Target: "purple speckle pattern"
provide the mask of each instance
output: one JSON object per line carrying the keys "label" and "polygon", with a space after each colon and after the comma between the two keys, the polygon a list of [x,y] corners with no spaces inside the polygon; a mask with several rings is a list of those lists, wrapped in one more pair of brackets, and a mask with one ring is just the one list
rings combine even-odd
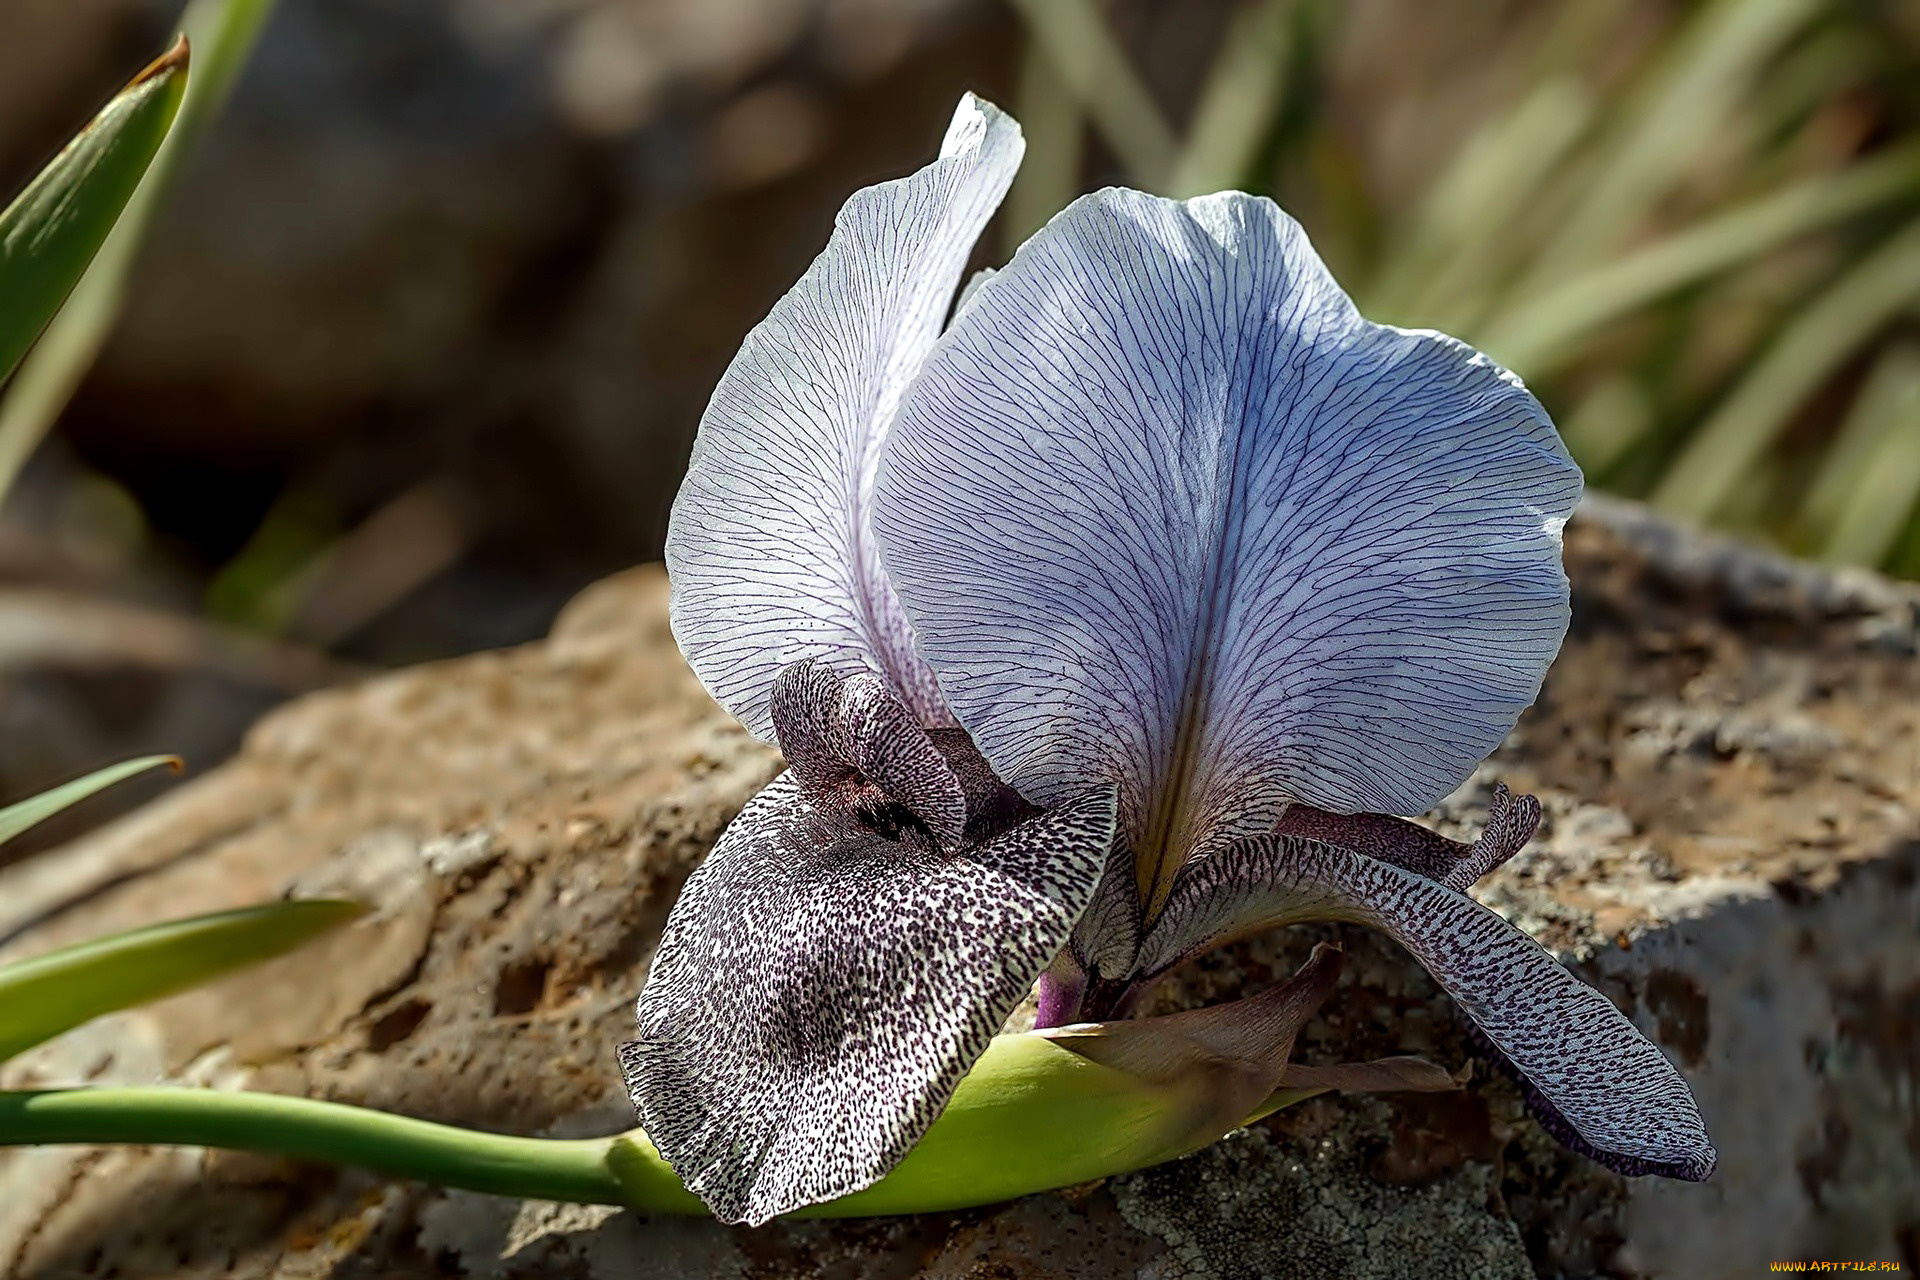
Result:
{"label": "purple speckle pattern", "polygon": [[1436,978],[1501,1057],[1517,1071],[1549,1130],[1616,1171],[1701,1181],[1712,1173],[1716,1155],[1689,1087],[1660,1051],[1602,994],[1583,983],[1532,938],[1448,884],[1357,852],[1297,835],[1274,835],[1238,841],[1184,866],[1141,951],[1139,973],[1157,974],[1230,938],[1275,926],[1321,920],[1350,921],[1379,929],[1399,943]]}
{"label": "purple speckle pattern", "polygon": [[922,724],[951,724],[878,559],[870,528],[873,481],[881,444],[898,403],[944,325],[971,248],[1007,190],[1024,148],[1018,125],[994,107],[969,95],[962,99],[937,160],[908,177],[863,189],[847,200],[823,253],[746,339],[702,417],[686,476],[673,507],[666,547],[673,628],[687,660],[716,699],[762,738],[772,734],[769,694],[777,672],[792,662],[815,656],[847,670],[868,669],[883,676]]}
{"label": "purple speckle pattern", "polygon": [[873,675],[861,674],[848,679],[843,704],[847,737],[856,768],[872,785],[910,810],[926,826],[940,849],[955,849],[961,844],[968,819],[965,791],[953,768],[903,705]]}
{"label": "purple speckle pattern", "polygon": [[1300,803],[1289,807],[1274,827],[1273,834],[1299,836],[1336,845],[1409,870],[1462,892],[1509,860],[1530,840],[1542,814],[1539,799],[1530,795],[1513,795],[1503,782],[1496,785],[1489,803],[1487,824],[1472,845],[1454,841],[1412,822],[1389,816],[1362,813],[1335,814]]}
{"label": "purple speckle pattern", "polygon": [[812,658],[787,668],[777,680],[770,705],[776,734],[796,779],[821,803],[878,819],[887,807],[906,809],[942,850],[960,846],[968,821],[967,795],[951,763],[900,702],[877,678],[863,672],[845,679]]}
{"label": "purple speckle pattern", "polygon": [[[1115,802],[1110,787],[1042,813],[1003,792],[969,749],[952,742],[955,763],[945,780],[978,800],[956,848],[917,809],[867,775],[842,776],[805,757],[748,803],[689,880],[671,915],[638,1007],[639,1038],[621,1051],[621,1065],[646,1132],[683,1181],[724,1221],[753,1223],[864,1188],[894,1166],[929,1127],[961,1078],[1061,948],[1092,895],[1113,837]],[[781,723],[803,725],[806,736],[782,744],[837,740],[828,701],[839,707],[838,734],[860,739],[847,722],[865,715],[911,741],[870,750],[919,794],[941,756],[933,737],[906,718],[881,715],[874,690],[813,665],[783,674],[775,698]]]}

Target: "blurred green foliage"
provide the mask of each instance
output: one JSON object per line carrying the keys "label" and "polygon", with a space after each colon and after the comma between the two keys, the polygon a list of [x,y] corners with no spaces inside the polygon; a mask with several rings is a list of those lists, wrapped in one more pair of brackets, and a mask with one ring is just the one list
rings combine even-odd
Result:
{"label": "blurred green foliage", "polygon": [[133,194],[171,127],[186,89],[188,54],[183,41],[119,92],[0,215],[0,384],[4,384],[87,270]]}
{"label": "blurred green foliage", "polygon": [[[1421,102],[1424,81],[1399,82],[1408,49],[1374,37],[1376,99],[1357,110],[1333,85],[1354,59],[1350,28],[1370,7],[1325,0],[1241,0],[1196,91],[1154,94],[1154,48],[1128,48],[1126,13],[1093,0],[1014,0],[1032,36],[1018,102],[1033,156],[1009,203],[1010,233],[1022,238],[1081,188],[1094,142],[1134,185],[1182,196],[1231,186],[1270,194],[1303,220],[1340,278],[1372,319],[1457,333],[1523,375],[1552,412],[1594,484],[1809,555],[1920,576],[1920,11],[1897,0],[1713,0],[1678,6],[1587,3],[1494,7],[1461,16],[1489,33],[1473,68],[1478,100]],[[1423,162],[1413,183],[1390,181],[1376,141],[1381,120],[1408,109],[1460,115],[1454,146]]]}
{"label": "blurred green foliage", "polygon": [[192,0],[182,15],[181,28],[194,53],[191,81],[181,74],[165,114],[171,130],[165,126],[141,162],[138,185],[120,198],[85,269],[51,318],[0,397],[0,500],[5,496],[28,457],[61,413],[98,355],[119,313],[135,258],[163,194],[202,129],[225,101],[272,7],[272,0]]}
{"label": "blurred green foliage", "polygon": [[[188,95],[188,41],[183,39],[119,93],[0,215],[0,385],[19,372],[0,405],[0,499],[90,363],[117,312],[134,251],[184,140],[224,96],[267,10],[269,0],[196,0],[185,18],[206,52]],[[160,998],[278,955],[365,913],[363,906],[345,900],[310,900],[270,903],[138,929],[0,965],[0,1062],[105,1013]],[[0,844],[124,779],[179,760],[169,756],[146,756],[109,766],[0,809]]]}

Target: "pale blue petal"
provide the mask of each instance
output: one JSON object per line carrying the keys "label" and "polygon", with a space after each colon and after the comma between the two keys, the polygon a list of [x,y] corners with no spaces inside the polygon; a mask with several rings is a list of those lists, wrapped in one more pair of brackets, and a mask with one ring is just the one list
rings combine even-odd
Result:
{"label": "pale blue petal", "polygon": [[945,322],[968,255],[1011,181],[1024,147],[1017,122],[969,94],[960,104],[937,161],[906,178],[863,189],[846,202],[825,252],[744,342],[702,419],[685,481],[674,504],[667,544],[674,630],[691,665],[713,695],[760,737],[771,736],[768,696],[778,670],[801,659],[819,658],[844,671],[869,669],[883,677],[925,724],[949,723],[878,562],[868,525],[878,448],[902,395]]}
{"label": "pale blue petal", "polygon": [[1545,413],[1512,375],[1452,338],[1368,324],[1327,273],[1298,226],[1269,201],[1232,193],[1181,203],[1111,189],[1077,201],[977,289],[916,380],[887,443],[874,518],[886,566],[949,706],[1002,778],[1043,805],[1109,780],[1122,788],[1122,825],[1157,895],[1187,852],[1268,828],[1289,799],[1337,812],[1419,813],[1449,792],[1494,748],[1533,698],[1568,624],[1559,535],[1582,482]]}

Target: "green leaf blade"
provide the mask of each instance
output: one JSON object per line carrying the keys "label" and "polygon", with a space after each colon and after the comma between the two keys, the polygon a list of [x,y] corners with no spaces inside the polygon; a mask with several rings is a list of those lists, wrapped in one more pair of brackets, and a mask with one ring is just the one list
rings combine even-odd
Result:
{"label": "green leaf blade", "polygon": [[272,903],[169,922],[85,942],[0,967],[0,1062],[99,1016],[174,994],[235,970],[281,955],[365,913],[364,905],[345,900],[313,899]]}
{"label": "green leaf blade", "polygon": [[133,759],[109,766],[0,809],[0,845],[11,840],[30,828],[71,806],[130,777],[163,766],[178,770],[182,764],[178,758],[170,755],[154,755]]}
{"label": "green leaf blade", "polygon": [[135,259],[165,192],[198,137],[223,105],[273,9],[272,0],[191,0],[180,22],[194,53],[196,69],[174,125],[109,238],[0,396],[0,501],[4,499],[29,456],[67,405],[101,350],[119,314]]}
{"label": "green leaf blade", "polygon": [[189,50],[184,38],[115,96],[0,215],[0,382],[5,382],[54,317],[102,247],[160,149],[185,98]]}

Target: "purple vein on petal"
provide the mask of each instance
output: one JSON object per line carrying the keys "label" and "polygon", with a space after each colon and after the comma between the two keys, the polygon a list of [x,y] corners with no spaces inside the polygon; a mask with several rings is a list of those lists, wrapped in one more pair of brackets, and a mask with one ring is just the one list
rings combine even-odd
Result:
{"label": "purple vein on petal", "polygon": [[1536,692],[1568,622],[1559,532],[1582,483],[1543,410],[1509,373],[1452,338],[1367,324],[1324,268],[1297,224],[1266,200],[1231,193],[1180,203],[1113,189],[1079,199],[977,288],[910,388],[881,458],[874,521],[885,565],[951,709],[1002,778],[1041,805],[1109,781],[1121,787],[1121,819],[1150,918],[1178,866],[1189,854],[1267,829],[1291,800],[1334,812],[1418,813],[1445,796],[1498,743]]}
{"label": "purple vein on petal", "polygon": [[716,699],[762,738],[772,733],[768,700],[775,675],[792,662],[814,656],[846,671],[865,669],[880,675],[923,724],[950,724],[933,678],[915,653],[911,631],[880,565],[870,528],[873,481],[882,442],[896,407],[945,322],[968,255],[1011,180],[1024,148],[1017,122],[970,94],[962,99],[937,160],[914,174],[856,192],[841,210],[827,248],[746,339],[701,419],[686,477],[674,503],[666,547],[674,631],[689,662]]}

